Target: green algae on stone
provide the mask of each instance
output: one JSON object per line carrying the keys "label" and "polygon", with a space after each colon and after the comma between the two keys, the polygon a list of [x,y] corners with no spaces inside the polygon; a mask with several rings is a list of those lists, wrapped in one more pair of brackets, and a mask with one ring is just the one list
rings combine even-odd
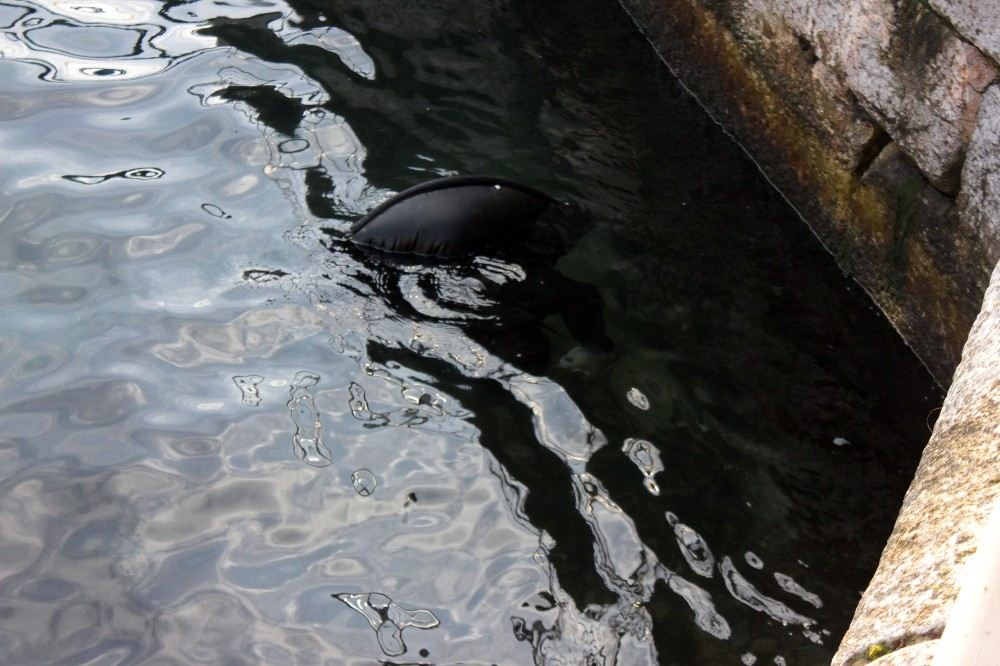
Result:
{"label": "green algae on stone", "polygon": [[889,654],[892,650],[885,643],[875,643],[868,647],[865,654],[866,658],[869,662],[874,661]]}

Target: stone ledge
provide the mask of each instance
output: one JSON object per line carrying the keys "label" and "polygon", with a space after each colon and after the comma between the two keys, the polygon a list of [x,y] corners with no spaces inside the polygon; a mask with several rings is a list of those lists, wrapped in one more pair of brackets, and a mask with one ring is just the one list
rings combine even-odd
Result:
{"label": "stone ledge", "polygon": [[996,266],[981,312],[970,333],[954,380],[872,581],[865,592],[833,662],[834,666],[854,666],[858,664],[929,664],[937,640],[930,640],[941,636],[960,589],[963,569],[976,551],[991,510],[1000,495],[1000,264]]}

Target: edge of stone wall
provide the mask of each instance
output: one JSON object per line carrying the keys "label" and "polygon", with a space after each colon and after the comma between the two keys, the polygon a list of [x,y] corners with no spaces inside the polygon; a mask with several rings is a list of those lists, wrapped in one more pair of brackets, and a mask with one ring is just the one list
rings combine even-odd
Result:
{"label": "edge of stone wall", "polygon": [[[952,385],[875,574],[834,659],[833,666],[951,664],[950,655],[936,655],[946,626],[970,572],[970,561],[983,541],[990,510],[1000,504],[1000,262],[1000,83],[971,86],[975,110],[951,146],[951,167],[934,170],[934,154],[917,160],[908,153],[915,147],[895,137],[873,100],[858,102],[849,86],[824,66],[822,49],[807,20],[777,16],[778,26],[760,25],[766,44],[753,44],[753,34],[733,32],[743,18],[731,14],[740,6],[773,11],[782,4],[771,0],[668,0],[626,0],[619,0],[667,65],[708,111],[751,156],[847,272],[859,281],[942,385]],[[950,40],[953,47],[989,68],[1000,64],[1000,4],[981,18],[960,0],[928,0],[932,13],[916,0],[903,0],[918,28]],[[789,4],[789,13],[823,3]],[[783,71],[790,73],[791,85],[776,81]]]}
{"label": "edge of stone wall", "polygon": [[861,600],[833,662],[834,666],[852,666],[870,663],[900,665],[930,664],[964,580],[963,574],[982,537],[991,512],[1000,497],[1000,264],[996,266],[982,308],[970,334],[953,382],[875,574]]}
{"label": "edge of stone wall", "polygon": [[[973,100],[960,107],[966,128],[952,139],[950,166],[924,172],[904,134],[859,99],[821,47],[820,37],[786,23],[784,17],[732,16],[738,6],[767,4],[769,0],[619,0],[670,69],[727,132],[734,136],[847,272],[864,288],[942,385],[948,385],[1000,249],[983,240],[981,231],[968,221],[962,210],[978,210],[979,201],[966,195],[964,208],[956,202],[957,180],[984,177],[979,173],[960,173],[973,129],[982,92],[962,84]],[[950,35],[954,48],[975,53],[980,66],[984,56],[962,40],[946,21],[929,11],[919,17],[920,29]],[[745,32],[751,22],[766,36],[764,44]],[[990,153],[997,138],[987,133],[982,151]],[[797,17],[806,26],[812,18]]]}

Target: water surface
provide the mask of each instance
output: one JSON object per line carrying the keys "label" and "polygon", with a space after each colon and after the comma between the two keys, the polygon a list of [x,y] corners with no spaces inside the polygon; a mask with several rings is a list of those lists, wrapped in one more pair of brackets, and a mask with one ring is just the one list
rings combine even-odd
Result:
{"label": "water surface", "polygon": [[[0,2],[0,146],[0,583],[0,659],[5,663],[818,664],[828,662],[875,565],[941,396],[915,358],[745,157],[673,80],[618,7],[609,2],[208,0]],[[525,261],[489,255],[451,263],[388,261],[356,251],[343,238],[352,221],[396,191],[438,175],[476,173],[510,177],[549,192],[565,204],[562,242]]]}

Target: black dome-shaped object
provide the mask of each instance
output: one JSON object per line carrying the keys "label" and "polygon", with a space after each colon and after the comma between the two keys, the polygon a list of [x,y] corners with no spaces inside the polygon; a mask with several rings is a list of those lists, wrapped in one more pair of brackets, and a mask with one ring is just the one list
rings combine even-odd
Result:
{"label": "black dome-shaped object", "polygon": [[519,240],[524,226],[537,218],[555,202],[551,197],[535,189],[506,179],[482,176],[457,176],[432,180],[407,189],[379,205],[352,226],[350,236],[355,243],[382,251],[444,258],[479,252]]}

